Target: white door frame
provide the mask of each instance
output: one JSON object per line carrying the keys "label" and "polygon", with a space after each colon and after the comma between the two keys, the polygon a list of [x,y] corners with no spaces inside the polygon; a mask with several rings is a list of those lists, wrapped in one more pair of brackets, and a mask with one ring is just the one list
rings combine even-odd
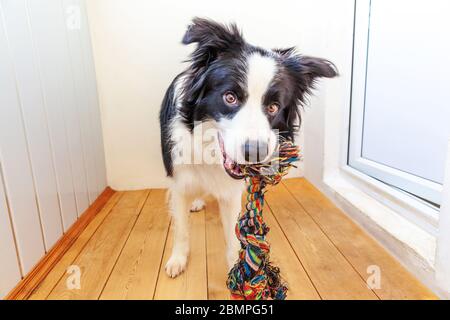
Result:
{"label": "white door frame", "polygon": [[437,245],[436,264],[435,271],[436,269],[436,280],[441,289],[446,291],[446,293],[450,295],[450,140],[449,140],[447,156],[447,161],[445,181],[443,195],[443,200],[440,214],[439,225],[439,232]]}
{"label": "white door frame", "polygon": [[362,157],[363,135],[366,84],[368,47],[370,34],[370,18],[371,0],[357,0],[355,10],[354,51],[351,106],[350,135],[348,161],[350,166],[372,177],[422,198],[437,204],[441,205],[442,185],[403,171],[370,160]]}

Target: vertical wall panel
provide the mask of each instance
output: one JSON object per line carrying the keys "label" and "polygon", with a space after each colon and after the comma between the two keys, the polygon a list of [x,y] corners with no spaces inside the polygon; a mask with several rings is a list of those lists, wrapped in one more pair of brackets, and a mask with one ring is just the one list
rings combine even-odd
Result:
{"label": "vertical wall panel", "polygon": [[0,255],[2,263],[0,263],[0,299],[6,295],[17,283],[20,279],[21,275],[16,253],[15,245],[9,217],[9,212],[6,200],[3,184],[2,167],[0,162]]}
{"label": "vertical wall panel", "polygon": [[29,3],[30,24],[33,31],[33,37],[36,45],[38,60],[42,83],[44,99],[46,107],[48,122],[55,160],[55,167],[61,204],[63,224],[65,229],[71,226],[77,217],[77,212],[74,193],[74,188],[72,168],[69,157],[68,138],[66,127],[64,102],[62,95],[62,84],[64,76],[62,71],[63,59],[63,52],[62,48],[64,44],[64,30],[56,27],[55,22],[58,18],[60,11],[58,5],[60,1],[48,0],[31,0]]}
{"label": "vertical wall panel", "polygon": [[97,197],[106,185],[106,175],[100,118],[98,107],[96,81],[84,1],[74,0],[0,0],[0,260],[0,298],[4,296],[43,256]]}
{"label": "vertical wall panel", "polygon": [[[16,84],[3,21],[1,21],[0,26],[0,139],[0,160],[2,164],[5,186],[11,212],[12,222],[15,231],[17,242],[17,247],[21,261],[23,274],[28,272],[44,253],[44,247],[38,210],[36,202],[34,184],[23,123],[21,116]],[[0,6],[0,14],[3,11]]]}
{"label": "vertical wall panel", "polygon": [[83,148],[82,144],[80,124],[78,117],[78,108],[79,100],[76,95],[75,90],[75,84],[72,65],[71,64],[71,57],[69,49],[66,27],[67,26],[65,14],[63,8],[62,1],[59,1],[59,13],[55,19],[55,27],[61,31],[59,34],[63,43],[61,54],[62,60],[61,70],[63,75],[62,82],[62,90],[63,104],[66,111],[65,113],[70,155],[73,173],[74,189],[77,203],[78,215],[81,215],[87,208],[89,204],[87,183],[86,179]]}
{"label": "vertical wall panel", "polygon": [[101,192],[106,186],[106,175],[104,147],[101,122],[96,76],[92,46],[91,36],[89,31],[89,27],[87,11],[85,1],[80,1],[81,21],[81,42],[84,54],[84,61],[87,79],[89,103],[92,116],[92,120],[91,122],[95,140],[96,146],[97,175],[98,191]]}
{"label": "vertical wall panel", "polygon": [[44,238],[47,250],[52,247],[62,234],[62,224],[57,191],[56,180],[47,124],[45,108],[43,100],[40,80],[33,53],[34,50],[28,20],[26,0],[3,0],[2,5],[4,14],[5,24],[8,31],[8,39],[14,64],[24,123],[30,150],[30,155],[36,186],[36,191],[41,215]]}
{"label": "vertical wall panel", "polygon": [[[66,26],[69,49],[71,54],[71,62],[73,73],[76,94],[78,98],[79,118],[79,122],[81,127],[85,166],[90,204],[94,201],[99,194],[97,178],[97,161],[95,155],[96,147],[92,138],[94,135],[91,123],[92,119],[88,94],[88,85],[84,60],[81,36],[81,30],[82,26],[81,21],[81,13],[80,1],[76,0],[63,0],[63,6],[66,19],[71,19],[72,25],[68,24]],[[104,161],[102,165],[104,169]]]}

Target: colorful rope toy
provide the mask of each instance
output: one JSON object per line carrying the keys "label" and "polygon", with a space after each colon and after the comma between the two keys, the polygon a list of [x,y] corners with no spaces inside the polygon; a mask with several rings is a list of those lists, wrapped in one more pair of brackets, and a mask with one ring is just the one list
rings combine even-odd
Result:
{"label": "colorful rope toy", "polygon": [[271,264],[269,260],[270,246],[266,239],[269,228],[263,220],[263,213],[265,186],[278,184],[298,159],[299,149],[289,141],[281,141],[278,150],[278,156],[273,158],[269,163],[250,165],[240,165],[246,180],[248,193],[247,198],[246,210],[240,214],[235,231],[237,236],[241,243],[241,248],[238,261],[229,273],[227,283],[233,300],[266,300],[270,298],[276,300],[285,300],[288,288],[282,281],[279,269]]}

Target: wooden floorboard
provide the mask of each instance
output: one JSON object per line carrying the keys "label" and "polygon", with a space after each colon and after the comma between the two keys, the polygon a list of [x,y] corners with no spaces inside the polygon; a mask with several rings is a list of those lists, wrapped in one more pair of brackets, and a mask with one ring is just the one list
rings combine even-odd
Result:
{"label": "wooden floorboard", "polygon": [[207,265],[208,287],[208,298],[212,300],[226,300],[230,298],[230,294],[226,286],[227,275],[229,271],[225,255],[226,249],[226,245],[218,205],[216,201],[210,201],[205,208],[206,216],[206,235]]}
{"label": "wooden floorboard", "polygon": [[191,246],[189,259],[186,271],[174,279],[168,277],[164,270],[164,266],[170,257],[172,245],[173,224],[170,228],[163,260],[163,264],[158,280],[154,300],[169,300],[173,299],[182,300],[204,300],[208,298],[207,287],[206,242],[205,235],[205,210],[190,214],[190,232],[191,236],[190,241]]}
{"label": "wooden floorboard", "polygon": [[369,277],[372,265],[380,269],[381,281],[380,286],[374,288],[375,293],[382,299],[410,299],[414,300],[419,299],[435,299],[435,295],[433,294],[408,272],[374,240],[370,237],[333,204],[319,191],[304,179],[297,179],[293,180],[286,180],[284,183],[295,198],[314,220],[364,279]]}
{"label": "wooden floorboard", "polygon": [[[225,256],[226,248],[218,206],[215,201],[208,202],[206,208],[200,212],[190,214],[191,250],[187,270],[174,280],[166,275],[164,267],[171,254],[173,229],[166,202],[165,190],[153,190],[117,192],[91,222],[31,295],[30,299],[207,299],[221,300],[230,298],[226,285],[228,268]],[[271,261],[281,269],[281,275],[288,285],[288,299],[436,299],[434,295],[409,273],[388,253],[308,182],[302,179],[291,179],[267,192],[264,218],[271,229],[268,236],[271,247]],[[67,286],[67,267],[75,265],[81,269],[81,288],[70,290]],[[381,287],[369,289],[366,282],[368,266],[378,266],[381,271]]]}
{"label": "wooden floorboard", "polygon": [[72,264],[80,268],[81,272],[81,285],[80,289],[69,289],[66,282],[70,275],[63,276],[47,298],[53,300],[98,299],[103,288],[114,266],[143,206],[150,191],[142,191],[126,192],[124,195],[103,222]]}
{"label": "wooden floorboard", "polygon": [[45,278],[34,291],[29,298],[31,300],[42,300],[47,298],[60,279],[66,274],[68,266],[72,265],[74,260],[79,254],[114,207],[124,194],[121,192],[117,192],[113,196],[105,206],[90,223],[64,255],[57,263]]}
{"label": "wooden floorboard", "polygon": [[306,271],[323,299],[378,299],[372,290],[368,289],[365,282],[306,212],[290,194],[283,184],[271,189],[267,194],[266,199],[269,206],[298,257],[301,260]]}
{"label": "wooden floorboard", "polygon": [[264,220],[270,228],[270,231],[267,238],[271,246],[271,253],[270,257],[275,266],[280,268],[282,277],[286,282],[289,289],[287,295],[287,300],[320,300],[321,298],[318,292],[315,288],[309,277],[288,240],[285,236],[280,226],[273,216],[272,212],[267,208],[264,212]]}
{"label": "wooden floorboard", "polygon": [[102,293],[100,299],[118,299],[122,300],[129,299],[134,300],[153,299],[154,294],[162,260],[170,222],[168,211],[165,199],[166,195],[166,190],[152,190],[149,196],[122,252],[114,268]]}

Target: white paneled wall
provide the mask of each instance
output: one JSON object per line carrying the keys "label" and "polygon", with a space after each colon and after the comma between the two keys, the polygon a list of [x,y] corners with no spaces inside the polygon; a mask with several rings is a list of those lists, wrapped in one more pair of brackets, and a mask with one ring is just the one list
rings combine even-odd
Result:
{"label": "white paneled wall", "polygon": [[2,177],[0,169],[0,256],[2,262],[0,268],[0,298],[7,293],[8,289],[13,287],[20,279],[21,275],[17,257],[10,219],[8,213],[8,209],[4,189],[3,177]]}
{"label": "white paneled wall", "polygon": [[0,0],[0,259],[0,298],[4,296],[38,261],[56,242],[106,187],[106,175],[102,133],[91,44],[84,0]]}

